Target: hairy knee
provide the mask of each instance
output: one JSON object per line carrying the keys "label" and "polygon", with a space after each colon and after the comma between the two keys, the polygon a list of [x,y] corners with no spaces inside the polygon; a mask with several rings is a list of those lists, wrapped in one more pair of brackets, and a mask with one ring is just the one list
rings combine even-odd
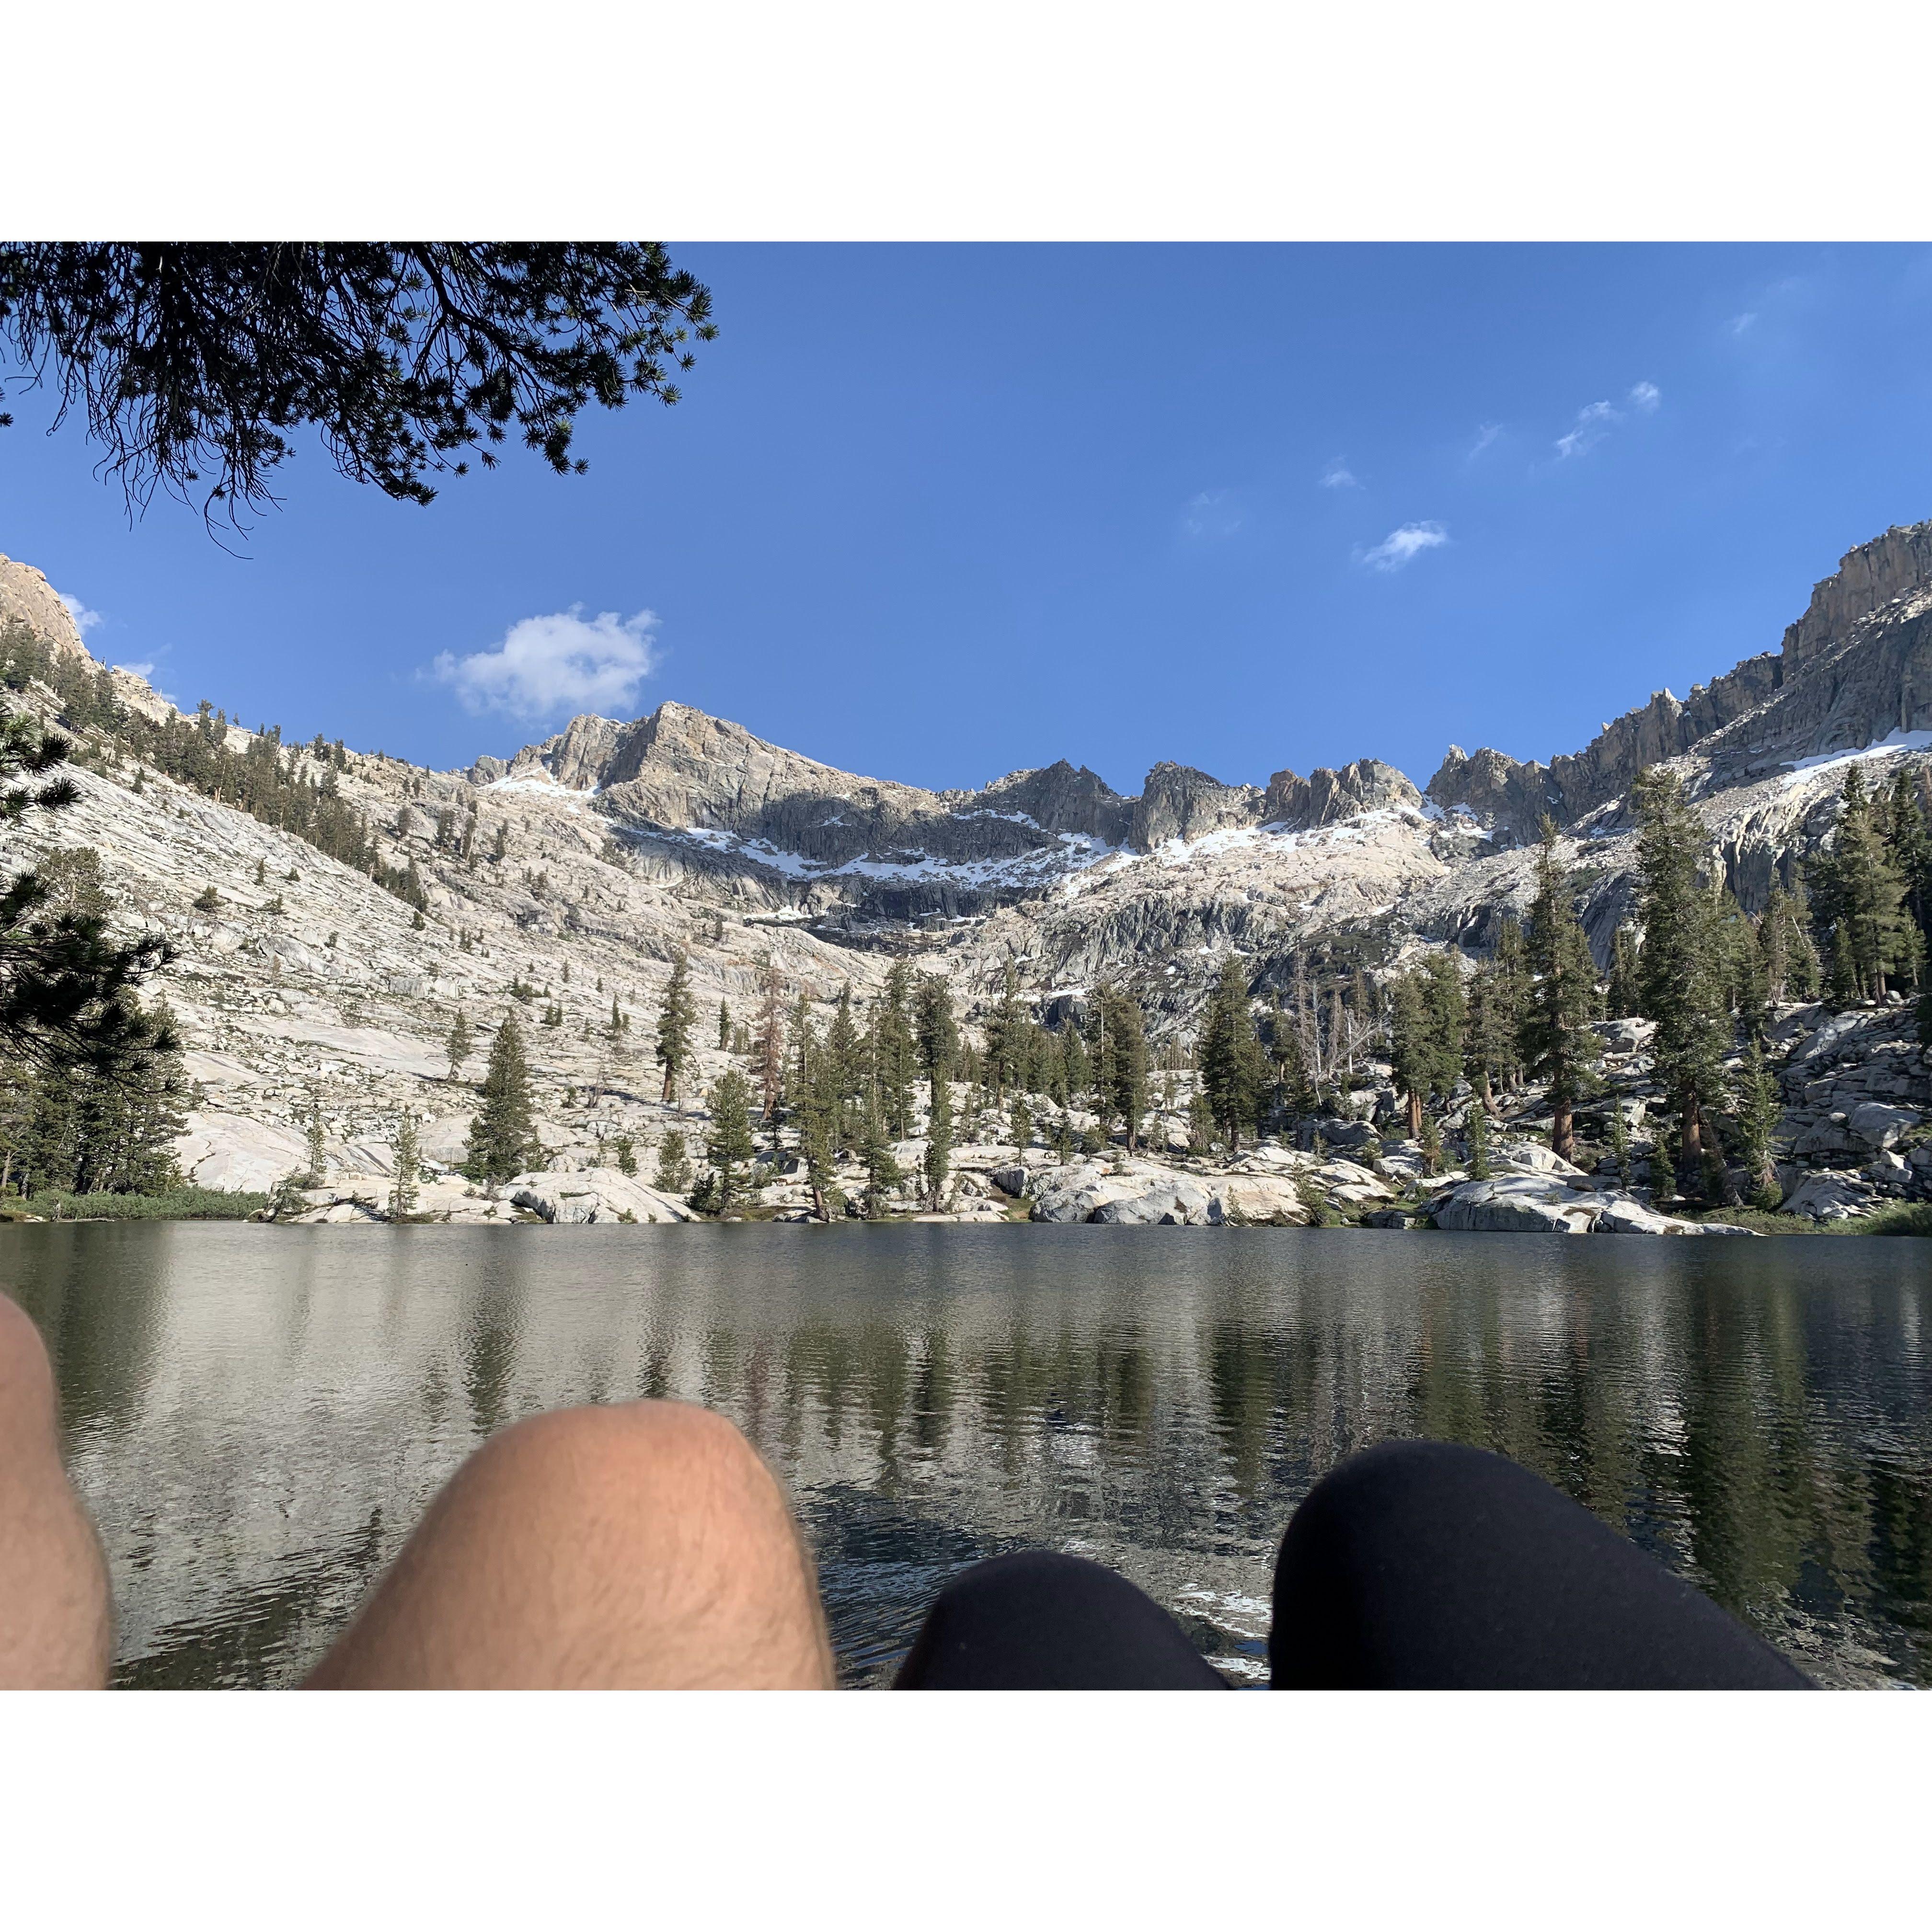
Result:
{"label": "hairy knee", "polygon": [[633,1555],[647,1550],[694,1576],[718,1568],[748,1572],[788,1568],[803,1560],[787,1502],[778,1481],[745,1437],[728,1419],[693,1405],[648,1401],[559,1411],[525,1420],[495,1437],[478,1455],[467,1486],[586,1555],[618,1548]]}
{"label": "hairy knee", "polygon": [[774,1487],[768,1470],[742,1433],[727,1418],[693,1405],[660,1400],[558,1410],[524,1420],[494,1437],[479,1454],[478,1463],[515,1480],[591,1496],[605,1492],[641,1498]]}

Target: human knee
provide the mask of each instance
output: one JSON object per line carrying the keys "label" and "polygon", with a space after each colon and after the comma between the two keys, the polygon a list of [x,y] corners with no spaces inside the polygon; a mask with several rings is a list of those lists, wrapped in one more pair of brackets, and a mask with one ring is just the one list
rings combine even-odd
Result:
{"label": "human knee", "polygon": [[568,1545],[572,1565],[615,1566],[630,1575],[641,1563],[653,1577],[652,1588],[676,1597],[796,1583],[812,1594],[812,1570],[779,1484],[745,1437],[728,1419],[690,1404],[649,1401],[555,1412],[515,1424],[488,1444],[455,1487],[464,1493],[458,1506],[523,1528],[545,1546]]}
{"label": "human knee", "polygon": [[577,1495],[589,1501],[615,1496],[634,1502],[675,1502],[702,1498],[713,1508],[722,1501],[755,1499],[783,1505],[775,1480],[748,1442],[728,1418],[694,1405],[664,1400],[556,1410],[519,1422],[491,1439],[476,1458],[478,1470],[494,1480],[535,1485],[562,1496]]}
{"label": "human knee", "polygon": [[18,1304],[0,1293],[0,1424],[17,1443],[38,1436],[52,1444],[56,1408],[55,1381],[50,1360],[37,1325]]}
{"label": "human knee", "polygon": [[1295,1515],[1297,1521],[1343,1519],[1366,1528],[1394,1516],[1431,1516],[1458,1510],[1503,1487],[1542,1486],[1537,1479],[1502,1455],[1467,1445],[1429,1440],[1406,1439],[1382,1443],[1349,1457],[1317,1482]]}

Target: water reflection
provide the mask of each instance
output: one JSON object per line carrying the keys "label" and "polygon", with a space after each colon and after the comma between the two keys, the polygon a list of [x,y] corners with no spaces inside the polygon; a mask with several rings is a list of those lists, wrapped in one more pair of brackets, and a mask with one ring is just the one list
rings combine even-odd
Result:
{"label": "water reflection", "polygon": [[1549,1478],[1737,1611],[1828,1682],[1927,1682],[1932,1673],[1932,1400],[1924,1341],[1931,1286],[1915,1241],[1682,1242],[1300,1232],[1004,1228],[300,1230],[169,1225],[14,1228],[0,1232],[0,1276],[40,1322],[57,1358],[74,1474],[103,1529],[117,1590],[118,1680],[130,1684],[283,1684],[313,1660],[462,1456],[505,1422],[564,1402],[677,1395],[731,1414],[787,1477],[814,1545],[844,1676],[858,1683],[886,1674],[945,1576],[976,1556],[1034,1543],[1077,1550],[1113,1563],[1174,1609],[1204,1650],[1234,1675],[1258,1675],[1273,1546],[1294,1502],[1340,1457],[1383,1436],[1423,1434],[1497,1447]]}

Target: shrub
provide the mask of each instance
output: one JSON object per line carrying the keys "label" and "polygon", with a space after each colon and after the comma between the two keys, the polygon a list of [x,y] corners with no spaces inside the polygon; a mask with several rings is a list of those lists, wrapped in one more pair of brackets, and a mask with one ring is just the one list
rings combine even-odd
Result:
{"label": "shrub", "polygon": [[157,1195],[122,1193],[71,1194],[54,1190],[36,1194],[20,1202],[24,1210],[52,1220],[242,1220],[268,1207],[271,1197],[264,1193],[226,1192],[187,1185]]}

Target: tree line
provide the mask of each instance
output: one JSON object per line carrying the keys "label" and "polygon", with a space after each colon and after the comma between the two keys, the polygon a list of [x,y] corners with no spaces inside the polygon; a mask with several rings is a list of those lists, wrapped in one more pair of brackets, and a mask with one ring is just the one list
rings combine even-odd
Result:
{"label": "tree line", "polygon": [[[1754,920],[1707,866],[1707,838],[1675,774],[1656,768],[1640,776],[1635,916],[1618,925],[1600,971],[1579,916],[1577,882],[1561,862],[1556,827],[1546,821],[1526,916],[1503,920],[1491,952],[1469,970],[1451,948],[1378,982],[1360,963],[1322,984],[1300,965],[1261,1004],[1238,956],[1226,961],[1191,1042],[1151,1046],[1147,1013],[1131,990],[1104,983],[1055,1024],[1042,1024],[1010,963],[972,1032],[961,1023],[949,980],[897,960],[862,1012],[848,987],[823,1018],[767,964],[752,1014],[717,1010],[716,1044],[738,1059],[707,1095],[711,1118],[694,1187],[692,1150],[675,1130],[662,1143],[657,1183],[721,1215],[742,1203],[759,1128],[792,1136],[818,1213],[836,1211],[841,1170],[862,1171],[861,1211],[875,1214],[910,1188],[935,1206],[945,1196],[955,1138],[968,1133],[1096,1152],[1117,1134],[1134,1149],[1155,1106],[1175,1108],[1184,1079],[1190,1144],[1199,1152],[1340,1112],[1372,1054],[1387,1054],[1408,1130],[1432,1166],[1440,1154],[1442,1117],[1462,1107],[1473,1169],[1486,1169],[1486,1125],[1510,1094],[1539,1085],[1550,1111],[1553,1150],[1567,1160],[1580,1153],[1580,1110],[1601,1094],[1600,1021],[1638,1017],[1655,1022],[1649,1051],[1670,1101],[1653,1166],[1687,1198],[1722,1198],[1735,1158],[1761,1191],[1774,1185],[1771,1142],[1778,1110],[1762,1040],[1774,1006],[1821,993],[1842,1003],[1923,991],[1932,868],[1922,782],[1902,771],[1880,800],[1869,798],[1856,765],[1846,779],[1834,838]],[[535,1157],[522,1031],[512,1013],[494,1045],[466,1168],[476,1180],[506,1180]],[[685,953],[674,954],[651,1044],[664,1102],[676,1101],[694,1066],[701,1021]],[[922,1086],[927,1125],[921,1172],[902,1173],[894,1148],[916,1136]],[[1628,1122],[1612,1106],[1606,1128],[1612,1152],[1628,1168]],[[470,1048],[466,1021],[451,1042],[452,1069]],[[1094,1121],[1076,1136],[1069,1116],[1077,1108]],[[613,1001],[613,1042],[628,1025]]]}

